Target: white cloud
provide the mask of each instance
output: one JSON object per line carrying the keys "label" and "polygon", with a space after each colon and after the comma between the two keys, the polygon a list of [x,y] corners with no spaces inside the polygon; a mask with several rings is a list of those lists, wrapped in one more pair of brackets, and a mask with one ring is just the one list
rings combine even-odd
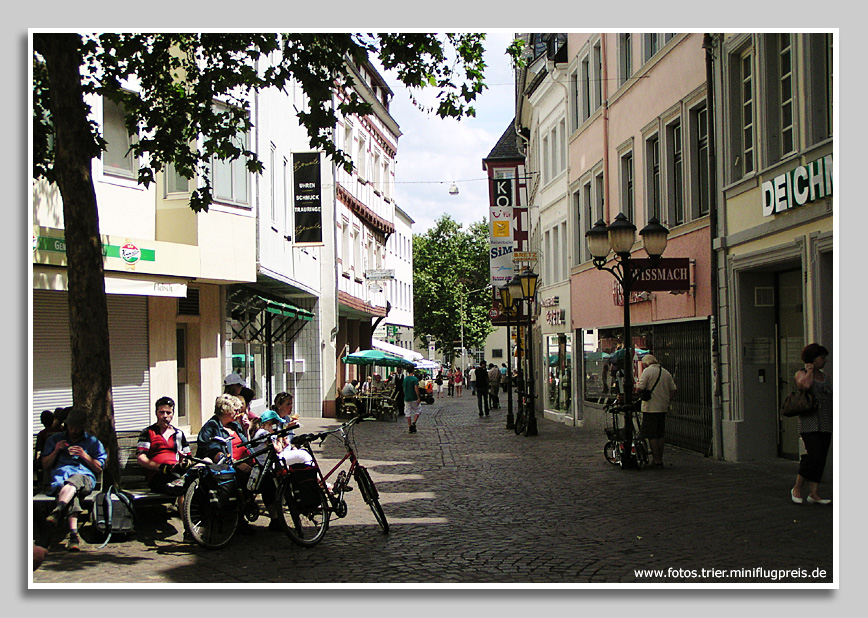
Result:
{"label": "white cloud", "polygon": [[[494,32],[487,35],[485,46],[485,81],[489,86],[478,98],[474,105],[477,115],[460,121],[427,115],[413,106],[408,95],[393,77],[385,74],[396,94],[389,109],[404,133],[399,140],[396,171],[396,197],[398,205],[415,220],[414,233],[425,233],[444,212],[465,226],[487,217],[488,189],[482,161],[495,145],[514,116],[514,80],[510,63],[504,51],[512,38],[512,32]],[[423,101],[428,103],[436,92],[432,90],[416,94]],[[453,197],[448,191],[453,181],[459,187],[459,194]]]}

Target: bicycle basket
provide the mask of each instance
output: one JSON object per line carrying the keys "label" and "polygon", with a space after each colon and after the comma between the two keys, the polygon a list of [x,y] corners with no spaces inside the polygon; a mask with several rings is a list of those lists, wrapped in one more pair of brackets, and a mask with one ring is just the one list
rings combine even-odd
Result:
{"label": "bicycle basket", "polygon": [[238,488],[235,469],[230,464],[224,463],[217,463],[215,464],[209,464],[206,468],[202,480],[204,486],[219,503],[223,507],[234,504],[237,499],[237,492]]}
{"label": "bicycle basket", "polygon": [[625,438],[625,433],[623,428],[618,428],[617,433],[612,427],[606,427],[605,432],[608,440],[615,441],[623,441]]}
{"label": "bicycle basket", "polygon": [[303,464],[292,464],[288,466],[288,478],[292,492],[294,498],[301,508],[312,508],[321,505],[321,491],[319,485],[317,471],[316,467]]}

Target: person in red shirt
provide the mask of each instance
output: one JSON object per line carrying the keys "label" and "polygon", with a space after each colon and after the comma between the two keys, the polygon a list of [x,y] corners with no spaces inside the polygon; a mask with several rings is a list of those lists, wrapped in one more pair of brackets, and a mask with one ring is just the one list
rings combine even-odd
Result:
{"label": "person in red shirt", "polygon": [[180,496],[183,492],[183,474],[186,467],[184,459],[191,453],[185,433],[171,424],[175,410],[175,402],[169,397],[162,397],[155,402],[155,411],[157,422],[141,432],[137,445],[137,461],[146,471],[147,482],[152,491]]}

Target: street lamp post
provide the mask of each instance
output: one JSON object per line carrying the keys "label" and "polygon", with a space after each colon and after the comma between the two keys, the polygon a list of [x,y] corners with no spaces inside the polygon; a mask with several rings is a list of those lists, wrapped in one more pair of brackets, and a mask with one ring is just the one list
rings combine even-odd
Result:
{"label": "street lamp post", "polygon": [[[636,227],[620,212],[608,227],[601,218],[586,234],[588,249],[592,256],[594,265],[597,269],[610,272],[621,285],[623,297],[624,343],[625,361],[623,403],[627,406],[632,405],[633,385],[633,350],[630,319],[630,301],[633,285],[639,275],[648,268],[638,267],[632,263],[631,252],[635,241]],[[643,239],[643,246],[650,259],[652,268],[657,265],[666,248],[669,231],[660,224],[656,217],[652,217],[645,228],[639,232]],[[628,444],[632,441],[633,427],[631,422],[625,422],[625,439]],[[615,253],[615,264],[608,266],[610,251]],[[631,467],[634,462],[627,460],[627,467]],[[624,453],[631,458],[629,450]]]}
{"label": "street lamp post", "polygon": [[[538,436],[535,405],[535,386],[533,360],[532,318],[532,304],[535,300],[538,279],[538,275],[529,269],[525,269],[522,273],[515,275],[507,286],[509,294],[513,302],[522,300],[526,302],[527,321],[525,335],[525,348],[528,368],[523,382],[526,389],[527,401],[524,405],[528,421],[525,436]],[[518,328],[520,332],[520,317],[517,317]],[[519,401],[526,399],[520,396]]]}
{"label": "street lamp post", "polygon": [[522,289],[522,296],[527,305],[527,347],[528,373],[530,410],[528,412],[528,424],[525,436],[534,436],[538,435],[536,416],[535,377],[533,360],[534,354],[531,319],[532,315],[532,305],[535,301],[538,274],[528,269],[519,275]]}
{"label": "street lamp post", "polygon": [[507,371],[506,382],[507,408],[507,422],[506,429],[514,429],[514,419],[512,395],[512,356],[510,347],[511,345],[511,323],[510,318],[515,313],[513,308],[514,302],[512,298],[508,283],[498,288],[500,294],[503,311],[507,319],[507,334],[506,343]]}

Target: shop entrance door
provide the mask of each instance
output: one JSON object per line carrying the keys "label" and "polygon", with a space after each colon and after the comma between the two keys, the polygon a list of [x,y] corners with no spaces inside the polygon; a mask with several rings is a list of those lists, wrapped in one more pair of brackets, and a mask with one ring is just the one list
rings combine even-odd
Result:
{"label": "shop entrance door", "polygon": [[[803,365],[800,356],[805,343],[804,336],[804,302],[801,270],[776,272],[775,282],[776,293],[777,367],[779,390],[778,407],[794,386],[794,375]],[[778,456],[789,459],[799,459],[799,439],[797,418],[780,419],[778,450]]]}

